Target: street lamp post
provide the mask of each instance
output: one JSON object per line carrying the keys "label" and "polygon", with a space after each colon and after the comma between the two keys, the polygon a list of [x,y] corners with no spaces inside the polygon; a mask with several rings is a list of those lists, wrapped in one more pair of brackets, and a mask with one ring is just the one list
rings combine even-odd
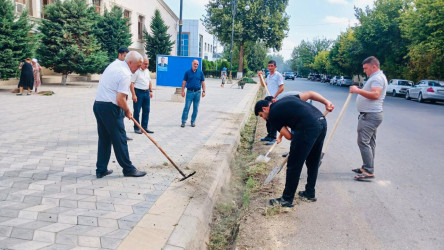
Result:
{"label": "street lamp post", "polygon": [[[232,19],[232,32],[231,37],[230,56],[230,69],[228,83],[232,84],[232,62],[233,52],[234,34],[234,24],[237,7],[237,0],[233,0],[231,1]],[[250,6],[246,4],[245,9],[246,11],[250,10]],[[223,5],[221,4],[217,7],[220,9],[224,8],[223,7]]]}
{"label": "street lamp post", "polygon": [[176,56],[181,56],[181,42],[182,28],[183,24],[182,19],[183,0],[180,0],[180,12],[179,29],[179,40],[178,47],[179,45],[178,51],[178,55]]}

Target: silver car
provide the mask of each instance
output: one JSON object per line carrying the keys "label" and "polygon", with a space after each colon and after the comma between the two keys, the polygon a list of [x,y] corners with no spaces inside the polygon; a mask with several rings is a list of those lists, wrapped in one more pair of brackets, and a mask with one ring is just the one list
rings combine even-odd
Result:
{"label": "silver car", "polygon": [[405,99],[409,100],[412,98],[418,99],[418,101],[422,103],[426,100],[430,100],[433,104],[436,101],[444,101],[444,82],[440,82],[436,80],[422,80],[419,82],[411,88],[407,90]]}
{"label": "silver car", "polygon": [[353,81],[351,77],[346,76],[342,76],[336,81],[336,85],[343,86],[349,86],[353,85]]}
{"label": "silver car", "polygon": [[330,83],[332,85],[336,85],[337,83],[337,79],[338,81],[340,77],[339,76],[335,76],[331,78]]}
{"label": "silver car", "polygon": [[413,82],[408,80],[398,79],[393,79],[389,81],[389,82],[386,90],[387,94],[391,94],[394,97],[400,94],[405,95],[408,89],[409,89],[413,86]]}

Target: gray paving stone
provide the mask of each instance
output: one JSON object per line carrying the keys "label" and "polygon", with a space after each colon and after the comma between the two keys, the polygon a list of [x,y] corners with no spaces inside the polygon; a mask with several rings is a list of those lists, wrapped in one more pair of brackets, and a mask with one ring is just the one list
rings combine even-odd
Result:
{"label": "gray paving stone", "polygon": [[63,207],[73,208],[77,208],[77,201],[74,200],[60,199],[60,206]]}
{"label": "gray paving stone", "polygon": [[115,211],[114,205],[109,203],[97,202],[96,205],[98,210],[114,211]]}
{"label": "gray paving stone", "polygon": [[103,236],[106,237],[113,238],[122,240],[123,239],[129,234],[130,230],[124,229],[119,229]]}
{"label": "gray paving stone", "polygon": [[55,213],[51,213],[39,212],[37,219],[40,221],[55,222],[57,222],[58,216],[59,215]]}
{"label": "gray paving stone", "polygon": [[78,245],[78,237],[77,235],[61,233],[58,233],[56,236],[56,242],[57,244],[70,245]]}
{"label": "gray paving stone", "polygon": [[84,236],[78,236],[78,242],[79,246],[88,247],[97,248],[101,248],[100,237]]}
{"label": "gray paving stone", "polygon": [[13,228],[10,226],[1,226],[0,224],[0,236],[3,237],[9,237],[11,233]]}
{"label": "gray paving stone", "polygon": [[42,200],[42,196],[27,195],[26,197],[25,195],[23,202],[32,204],[37,205],[41,204]]}
{"label": "gray paving stone", "polygon": [[19,210],[10,209],[6,208],[2,208],[1,210],[0,208],[0,216],[7,217],[15,218],[18,217]]}
{"label": "gray paving stone", "polygon": [[33,229],[17,228],[15,227],[14,229],[13,227],[10,237],[15,238],[27,240],[32,240],[33,238],[34,231]]}
{"label": "gray paving stone", "polygon": [[98,221],[96,217],[80,216],[78,216],[78,223],[79,225],[96,226],[98,225]]}
{"label": "gray paving stone", "polygon": [[122,240],[120,239],[113,238],[107,237],[101,237],[101,244],[102,248],[111,249],[117,249]]}
{"label": "gray paving stone", "polygon": [[73,244],[59,244],[55,243],[57,244],[51,244],[48,246],[47,247],[39,248],[39,250],[69,250],[75,248],[75,245]]}
{"label": "gray paving stone", "polygon": [[134,221],[132,221],[118,220],[119,229],[123,229],[130,230],[138,223]]}
{"label": "gray paving stone", "polygon": [[33,221],[28,223],[22,224],[16,227],[22,228],[35,230],[52,224],[51,222],[39,221]]}
{"label": "gray paving stone", "polygon": [[28,240],[19,239],[15,238],[7,238],[0,241],[0,249],[4,249],[8,250],[13,249],[17,249],[16,247],[17,245],[29,242]]}
{"label": "gray paving stone", "polygon": [[56,242],[55,241],[55,233],[46,231],[36,230],[34,233],[34,235],[33,240],[36,241],[52,243]]}

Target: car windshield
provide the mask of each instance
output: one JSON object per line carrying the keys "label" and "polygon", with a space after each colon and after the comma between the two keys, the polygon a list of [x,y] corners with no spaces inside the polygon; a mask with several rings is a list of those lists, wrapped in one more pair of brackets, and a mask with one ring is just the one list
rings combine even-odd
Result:
{"label": "car windshield", "polygon": [[294,73],[290,72],[285,73],[288,75],[294,75]]}
{"label": "car windshield", "polygon": [[443,86],[439,83],[434,81],[429,81],[428,84],[428,86]]}
{"label": "car windshield", "polygon": [[351,80],[351,77],[344,77],[344,79],[348,79]]}
{"label": "car windshield", "polygon": [[402,80],[403,81],[399,81],[398,84],[398,85],[407,86],[411,86],[412,84],[412,83],[408,81]]}

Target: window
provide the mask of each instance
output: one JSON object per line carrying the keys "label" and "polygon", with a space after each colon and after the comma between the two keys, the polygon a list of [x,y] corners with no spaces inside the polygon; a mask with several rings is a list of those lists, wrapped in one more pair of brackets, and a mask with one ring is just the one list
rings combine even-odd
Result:
{"label": "window", "polygon": [[141,40],[143,39],[144,22],[144,17],[139,15],[138,20],[138,39]]}
{"label": "window", "polygon": [[[177,55],[180,56],[189,56],[189,33],[182,33],[181,42],[180,49],[181,47],[181,52],[179,55],[179,45],[178,43],[177,50]],[[179,33],[177,36],[177,41],[179,44]]]}
{"label": "window", "polygon": [[131,14],[132,13],[128,10],[124,10],[123,14],[124,18],[128,18],[127,23],[127,25],[129,25],[131,18],[130,20]]}
{"label": "window", "polygon": [[199,35],[199,57],[201,57],[202,59],[203,50],[202,46],[203,42],[203,36],[201,35]]}
{"label": "window", "polygon": [[32,4],[32,0],[15,0],[15,12],[18,13],[22,13],[26,8],[29,12],[30,17],[31,16],[33,15]]}
{"label": "window", "polygon": [[100,13],[101,9],[101,0],[92,0],[92,2],[96,12]]}

